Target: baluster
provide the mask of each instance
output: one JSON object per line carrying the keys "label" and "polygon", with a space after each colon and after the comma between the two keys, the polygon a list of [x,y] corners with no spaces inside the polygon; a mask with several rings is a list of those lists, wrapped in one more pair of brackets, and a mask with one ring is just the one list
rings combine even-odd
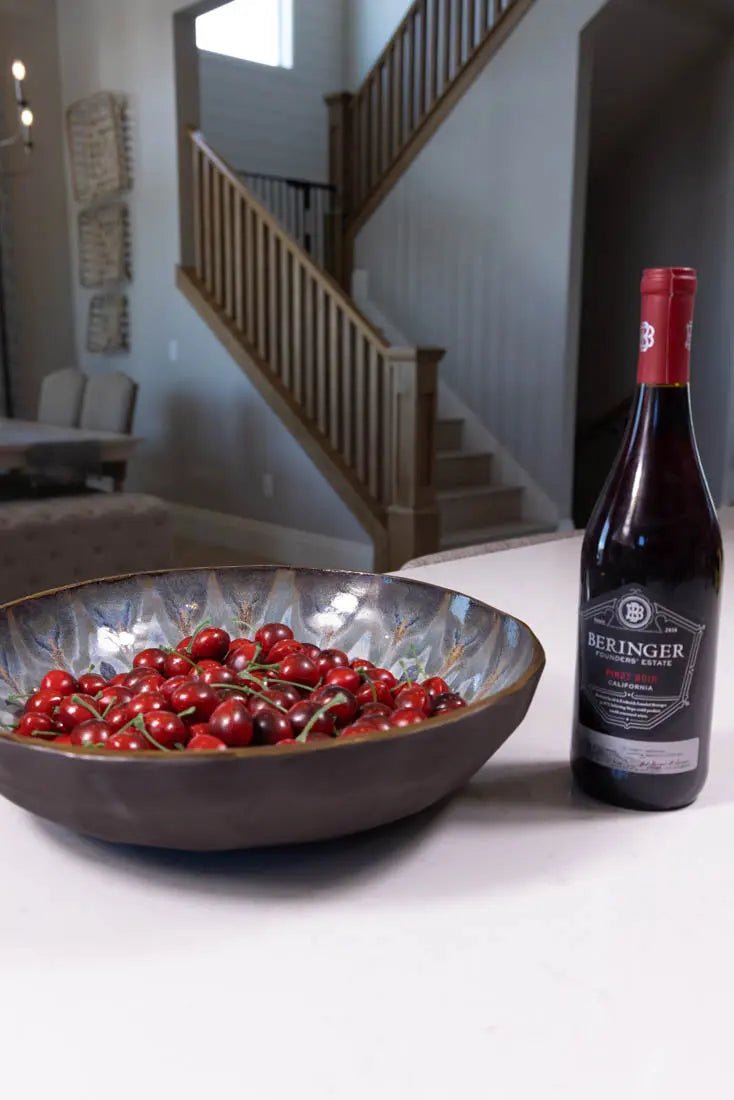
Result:
{"label": "baluster", "polygon": [[329,328],[329,437],[334,450],[339,450],[342,433],[340,401],[341,368],[340,357],[340,323],[343,319],[335,299],[331,299],[330,303]]}
{"label": "baluster", "polygon": [[353,324],[346,315],[342,314],[341,318],[342,340],[342,357],[340,368],[342,395],[342,454],[351,467],[354,463],[354,424],[355,414],[353,376],[354,366],[354,356],[353,345],[356,335]]}
{"label": "baluster", "polygon": [[293,254],[292,259],[291,312],[291,345],[290,350],[292,370],[292,387],[297,402],[302,407],[304,403],[303,384],[303,333],[302,280],[303,270],[297,256]]}
{"label": "baluster", "polygon": [[407,25],[408,37],[407,89],[407,134],[411,135],[415,127],[416,60],[416,23],[414,15],[411,15]]}
{"label": "baluster", "polygon": [[404,99],[403,49],[403,37],[401,33],[393,47],[395,75],[392,102],[392,130],[393,142],[391,150],[391,158],[394,159],[398,154],[401,148],[403,139],[402,130]]}
{"label": "baluster", "polygon": [[234,256],[233,260],[234,266],[234,307],[235,323],[240,331],[244,331],[244,262],[243,239],[243,200],[239,192],[233,190],[234,216]]}
{"label": "baluster", "polygon": [[280,375],[279,346],[279,311],[278,292],[279,272],[278,241],[273,228],[268,227],[268,247],[267,262],[268,284],[268,322],[267,351],[270,367],[276,375]]}
{"label": "baluster", "polygon": [[369,462],[369,491],[376,500],[379,496],[380,480],[380,422],[381,418],[380,399],[381,382],[380,371],[381,361],[376,345],[370,341],[369,346],[369,398],[368,402],[369,440],[368,458]]}
{"label": "baluster", "polygon": [[204,246],[204,282],[207,292],[211,294],[213,287],[212,231],[212,202],[211,187],[212,167],[209,159],[204,159],[203,166],[203,216]]}
{"label": "baluster", "polygon": [[222,177],[223,231],[223,261],[224,307],[226,316],[231,320],[234,315],[234,285],[233,252],[234,239],[232,219],[232,189],[229,181],[226,177]]}
{"label": "baluster", "polygon": [[431,90],[430,101],[432,106],[438,95],[438,76],[439,54],[439,0],[432,0],[430,41],[431,49]]}
{"label": "baluster", "polygon": [[481,0],[481,10],[480,29],[479,40],[483,39],[489,27],[490,21],[490,0]]}
{"label": "baluster", "polygon": [[266,227],[260,216],[256,214],[257,224],[256,286],[257,320],[257,347],[260,357],[264,360],[267,354],[266,318],[266,308],[267,304],[266,289],[267,242]]}
{"label": "baluster", "polygon": [[280,375],[286,387],[290,389],[291,385],[291,349],[293,341],[292,324],[291,275],[291,254],[290,249],[285,241],[280,239],[280,316],[281,320],[280,333]]}
{"label": "baluster", "polygon": [[368,417],[367,394],[365,362],[365,337],[358,328],[355,332],[354,364],[355,384],[355,399],[354,403],[355,421],[355,458],[356,470],[359,478],[364,484],[367,479],[367,431]]}
{"label": "baluster", "polygon": [[217,168],[213,176],[213,220],[214,254],[213,258],[214,268],[214,298],[217,305],[221,307],[223,298],[222,273],[222,178]]}
{"label": "baluster", "polygon": [[451,18],[452,4],[453,0],[443,0],[443,89],[447,86],[450,80],[451,58]]}
{"label": "baluster", "polygon": [[246,272],[245,286],[246,294],[246,333],[251,344],[256,345],[256,310],[255,305],[256,265],[257,240],[256,242],[257,227],[254,213],[246,202],[244,211]]}
{"label": "baluster", "polygon": [[422,0],[421,6],[414,19],[414,26],[419,28],[418,55],[418,88],[417,117],[419,123],[422,119],[426,110],[426,70],[428,43],[427,24],[427,0]]}
{"label": "baluster", "polygon": [[355,184],[355,204],[360,204],[370,188],[371,167],[372,131],[371,82],[366,89],[360,100],[360,110],[362,114],[362,152],[360,173]]}
{"label": "baluster", "polygon": [[390,163],[390,127],[389,123],[390,107],[388,66],[384,62],[380,67],[379,76],[380,98],[380,120],[381,124],[380,141],[380,172],[386,171]]}
{"label": "baluster", "polygon": [[467,59],[472,55],[477,41],[476,28],[476,0],[467,0],[467,42],[466,55]]}
{"label": "baluster", "polygon": [[463,44],[463,30],[464,0],[457,0],[455,10],[456,16],[455,27],[454,50],[454,56],[455,66],[454,75],[457,75],[462,66]]}
{"label": "baluster", "polygon": [[496,25],[501,18],[503,13],[503,4],[502,0],[494,0],[493,25]]}
{"label": "baluster", "polygon": [[316,375],[315,371],[316,351],[315,313],[316,307],[317,288],[314,280],[308,271],[304,271],[304,385],[306,414],[312,421],[316,417]]}
{"label": "baluster", "polygon": [[317,419],[318,427],[325,436],[328,430],[327,411],[327,337],[328,303],[323,286],[316,282],[316,363]]}
{"label": "baluster", "polygon": [[192,177],[194,221],[194,238],[195,270],[197,278],[201,281],[203,274],[202,225],[202,212],[201,207],[202,203],[201,182],[201,154],[198,146],[192,142]]}

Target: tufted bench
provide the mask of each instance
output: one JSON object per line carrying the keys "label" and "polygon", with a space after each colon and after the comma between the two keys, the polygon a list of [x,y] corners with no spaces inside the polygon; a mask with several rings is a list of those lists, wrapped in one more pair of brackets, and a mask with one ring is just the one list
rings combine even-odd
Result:
{"label": "tufted bench", "polygon": [[165,503],[151,495],[121,494],[100,494],[0,503],[0,604],[30,594],[83,580],[166,567],[173,565],[173,531],[171,515]]}

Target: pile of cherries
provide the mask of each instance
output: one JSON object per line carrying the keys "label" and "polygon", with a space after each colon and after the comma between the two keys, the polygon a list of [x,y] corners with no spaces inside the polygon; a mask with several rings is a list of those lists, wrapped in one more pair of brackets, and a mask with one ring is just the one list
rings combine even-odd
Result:
{"label": "pile of cherries", "polygon": [[147,648],[135,655],[132,670],[107,679],[91,670],[77,677],[59,668],[45,673],[38,690],[24,701],[22,714],[11,732],[67,745],[117,751],[223,751],[255,745],[287,745],[359,735],[410,726],[467,704],[437,675],[421,681],[402,680],[364,658],[351,658],[343,651],[295,641],[291,628],[282,623],[267,623],[252,638],[232,638],[224,629],[205,624],[173,649]]}

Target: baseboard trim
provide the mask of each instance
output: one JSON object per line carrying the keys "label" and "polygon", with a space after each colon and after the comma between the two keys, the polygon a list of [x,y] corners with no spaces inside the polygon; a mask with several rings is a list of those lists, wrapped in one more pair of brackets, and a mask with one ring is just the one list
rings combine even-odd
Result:
{"label": "baseboard trim", "polygon": [[373,567],[373,547],[369,544],[342,539],[197,507],[169,502],[176,536],[241,552],[250,562],[259,557],[268,562],[323,568],[339,568],[371,571]]}

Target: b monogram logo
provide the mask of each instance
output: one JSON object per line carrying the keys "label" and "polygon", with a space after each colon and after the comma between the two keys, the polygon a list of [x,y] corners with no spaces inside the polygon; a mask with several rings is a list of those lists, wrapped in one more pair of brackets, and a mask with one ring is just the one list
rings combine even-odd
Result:
{"label": "b monogram logo", "polygon": [[645,320],[641,325],[640,340],[640,351],[644,353],[652,349],[655,344],[655,327]]}

